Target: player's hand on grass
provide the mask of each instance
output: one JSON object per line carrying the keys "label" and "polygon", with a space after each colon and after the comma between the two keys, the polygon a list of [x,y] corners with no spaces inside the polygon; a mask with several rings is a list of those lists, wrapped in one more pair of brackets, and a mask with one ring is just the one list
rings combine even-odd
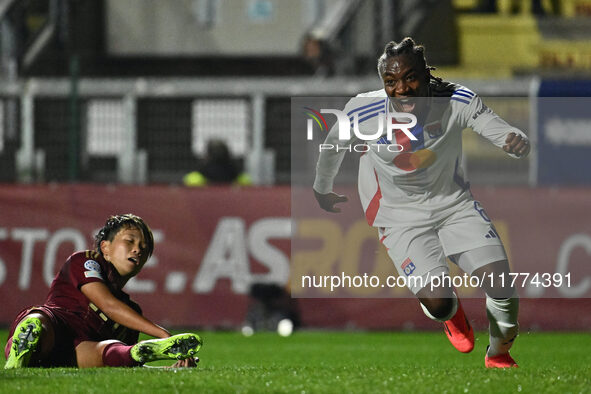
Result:
{"label": "player's hand on grass", "polygon": [[514,133],[510,133],[506,139],[506,145],[503,146],[503,150],[508,153],[514,154],[518,157],[523,157],[527,156],[530,150],[530,145],[528,139]]}
{"label": "player's hand on grass", "polygon": [[169,367],[172,368],[189,368],[196,367],[199,360],[196,356],[195,358],[189,358],[181,360],[179,360]]}
{"label": "player's hand on grass", "polygon": [[341,208],[334,207],[335,204],[340,203],[347,202],[348,198],[343,195],[339,195],[333,192],[325,194],[321,194],[314,190],[314,194],[321,208],[329,212],[336,213],[341,212]]}

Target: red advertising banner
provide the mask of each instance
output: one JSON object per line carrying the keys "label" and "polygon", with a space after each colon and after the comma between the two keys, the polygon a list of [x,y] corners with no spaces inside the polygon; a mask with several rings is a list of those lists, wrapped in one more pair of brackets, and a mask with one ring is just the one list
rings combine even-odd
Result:
{"label": "red advertising banner", "polygon": [[289,273],[289,239],[291,235],[289,212],[289,188],[251,188],[247,190],[232,188],[212,188],[194,189],[164,186],[139,187],[84,185],[50,185],[45,186],[3,186],[0,191],[0,324],[7,324],[22,307],[43,302],[52,278],[68,256],[74,251],[93,247],[92,237],[111,214],[131,212],[143,217],[153,230],[155,238],[155,253],[140,274],[126,285],[126,289],[152,319],[165,325],[184,326],[236,326],[244,317],[248,299],[246,295],[252,282],[287,283]]}
{"label": "red advertising banner", "polygon": [[[511,265],[512,277],[494,279],[499,283],[503,279],[505,286],[512,282],[521,298],[591,298],[591,189],[513,188],[473,188],[476,209],[494,224],[494,235],[502,239]],[[385,284],[388,275],[397,275],[384,247],[380,244],[377,230],[367,225],[355,188],[343,188],[336,191],[348,197],[350,201],[338,205],[342,210],[340,214],[329,213],[319,210],[313,196],[307,189],[292,189],[292,215],[297,224],[292,251],[292,292],[300,297],[414,297],[404,286]],[[483,295],[473,281],[458,280],[455,286],[462,297],[479,299]],[[348,286],[340,286],[338,279],[328,284],[326,276],[345,276]],[[464,273],[451,263],[451,273],[464,280]],[[372,286],[369,279],[372,275],[381,280],[378,285]],[[350,279],[355,276],[364,278],[355,278],[361,286],[355,286]],[[322,276],[323,286],[318,285]],[[483,232],[482,237],[491,235]]]}
{"label": "red advertising banner", "polygon": [[[220,187],[190,188],[171,186],[41,185],[30,186],[3,185],[0,190],[0,325],[8,325],[21,308],[43,302],[52,279],[67,257],[74,251],[94,247],[92,237],[110,214],[132,212],[143,217],[153,229],[156,242],[154,255],[137,278],[129,282],[126,289],[141,306],[148,317],[166,326],[237,327],[244,319],[249,302],[248,291],[253,283],[290,284],[290,262],[309,258],[320,262],[328,243],[341,243],[359,236],[373,237],[372,229],[358,221],[360,208],[354,190],[349,197],[350,223],[314,208],[309,217],[292,219],[290,215],[291,188],[285,187],[249,188]],[[587,189],[481,189],[473,191],[495,222],[517,267],[536,266],[555,271],[563,266],[574,275],[569,288],[549,287],[527,295],[522,301],[520,322],[523,328],[560,329],[585,329],[591,327],[590,305],[591,289],[591,222],[588,214],[591,210],[591,192]],[[297,300],[304,325],[312,327],[394,329],[439,327],[424,317],[415,299],[352,292],[344,298],[301,298]],[[360,271],[367,252],[362,242],[347,249],[346,258],[338,253],[331,257],[333,264],[347,264]],[[466,311],[481,329],[486,326],[483,299],[472,299],[465,302]],[[292,232],[295,238],[313,237],[305,251],[290,252]],[[311,191],[295,190],[292,197],[315,208]]]}

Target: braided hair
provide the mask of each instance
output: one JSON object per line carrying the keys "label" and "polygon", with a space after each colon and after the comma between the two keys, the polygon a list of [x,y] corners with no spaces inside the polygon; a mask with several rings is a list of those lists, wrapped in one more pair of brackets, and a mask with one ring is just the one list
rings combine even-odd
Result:
{"label": "braided hair", "polygon": [[425,56],[425,49],[423,45],[417,45],[413,39],[409,37],[406,37],[400,42],[391,41],[387,43],[382,54],[378,59],[377,68],[380,78],[385,72],[388,59],[402,55],[408,55],[415,58],[420,68],[427,70],[430,79],[441,82],[440,78],[433,77],[430,72],[431,70],[435,70],[435,67],[429,66],[427,63]]}
{"label": "braided hair", "polygon": [[154,240],[152,232],[149,226],[144,222],[142,218],[130,213],[128,214],[122,214],[109,217],[104,225],[95,236],[95,243],[96,251],[102,255],[100,245],[102,241],[112,241],[117,233],[123,228],[136,228],[142,232],[146,246],[147,258],[152,255],[154,247]]}

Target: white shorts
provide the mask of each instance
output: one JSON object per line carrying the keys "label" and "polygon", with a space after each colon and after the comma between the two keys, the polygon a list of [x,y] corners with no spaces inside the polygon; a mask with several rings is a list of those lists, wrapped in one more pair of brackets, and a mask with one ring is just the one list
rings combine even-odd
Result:
{"label": "white shorts", "polygon": [[[462,202],[452,208],[439,212],[433,212],[428,217],[424,215],[424,210],[413,217],[419,219],[414,221],[402,221],[389,228],[379,228],[380,240],[384,245],[400,276],[405,276],[410,290],[415,294],[429,283],[428,278],[449,273],[446,257],[456,264],[464,271],[469,274],[481,267],[490,263],[507,259],[503,245],[495,228],[479,202],[471,199]],[[413,212],[406,212],[412,216]]]}

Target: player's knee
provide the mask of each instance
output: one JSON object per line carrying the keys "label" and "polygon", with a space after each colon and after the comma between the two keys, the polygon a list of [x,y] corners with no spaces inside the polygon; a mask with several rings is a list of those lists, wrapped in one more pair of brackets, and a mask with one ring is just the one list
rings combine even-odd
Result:
{"label": "player's knee", "polygon": [[105,363],[105,358],[110,358],[105,354],[111,344],[121,344],[121,342],[117,340],[106,340],[101,342],[87,341],[82,342],[75,348],[76,354],[77,364],[79,368],[100,367],[107,365],[112,366],[118,366],[114,364]]}
{"label": "player's knee", "polygon": [[437,319],[444,319],[448,317],[452,312],[454,307],[453,298],[429,298],[425,299],[421,299],[420,301],[433,317]]}
{"label": "player's knee", "polygon": [[451,317],[455,311],[457,303],[456,298],[451,288],[441,286],[433,289],[426,287],[420,290],[417,294],[417,296],[422,305],[427,316],[438,321],[445,321]]}
{"label": "player's knee", "polygon": [[109,345],[116,344],[123,344],[121,341],[112,339],[114,340],[106,340],[96,343],[95,348],[96,352],[102,356]]}

